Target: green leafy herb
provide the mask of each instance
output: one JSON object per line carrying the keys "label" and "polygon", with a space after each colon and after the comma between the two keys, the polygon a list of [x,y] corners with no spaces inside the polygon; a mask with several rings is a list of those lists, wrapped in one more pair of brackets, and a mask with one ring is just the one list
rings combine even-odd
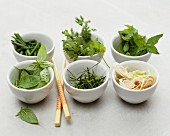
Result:
{"label": "green leafy herb", "polygon": [[156,54],[160,54],[159,53],[156,47],[155,48],[155,44],[157,44],[159,40],[163,35],[164,34],[160,34],[152,37],[147,40],[146,41],[146,36],[143,36],[139,34],[137,29],[136,29],[132,26],[128,25],[124,25],[128,28],[121,31],[119,31],[120,39],[121,37],[121,42],[118,46],[117,50],[121,53],[130,56],[138,56],[146,54],[148,52]]}
{"label": "green leafy herb", "polygon": [[16,51],[21,54],[23,55],[30,56],[37,56],[37,54],[39,50],[40,46],[41,48],[41,43],[40,43],[33,39],[31,40],[27,40],[29,41],[23,40],[23,39],[18,33],[14,33],[14,36],[12,36],[13,39],[11,41],[14,46]]}
{"label": "green leafy herb", "polygon": [[31,124],[39,124],[38,120],[36,116],[32,110],[26,107],[21,107],[20,111],[18,112],[16,116],[18,116],[24,121]]}
{"label": "green leafy herb", "polygon": [[104,53],[105,51],[106,50],[104,45],[97,40],[99,39],[91,39],[91,33],[97,29],[91,28],[89,26],[90,20],[86,21],[84,19],[81,15],[80,18],[77,18],[76,16],[75,22],[81,26],[82,28],[81,32],[76,32],[71,28],[70,32],[67,30],[63,31],[62,34],[66,36],[66,40],[63,40],[63,49],[71,59],[77,60],[78,56],[91,56],[98,53]]}
{"label": "green leafy herb", "polygon": [[47,52],[45,46],[43,45],[42,44],[38,52],[37,59],[38,62],[41,62],[45,60],[47,56]]}
{"label": "green leafy herb", "polygon": [[83,71],[79,74],[78,75],[74,75],[71,71],[67,69],[68,72],[70,73],[69,78],[70,78],[69,81],[71,81],[72,85],[76,88],[81,89],[90,89],[95,88],[99,86],[104,83],[105,79],[105,76],[103,75],[100,76],[96,74],[92,68],[94,67],[94,66],[90,68],[87,67],[84,71]]}
{"label": "green leafy herb", "polygon": [[22,77],[19,82],[19,87],[26,89],[34,87],[37,85],[38,85],[39,81],[40,81],[40,77],[38,76],[31,75],[27,75],[23,77]]}
{"label": "green leafy herb", "polygon": [[54,65],[50,62],[46,61],[44,61],[46,58],[46,50],[44,46],[45,45],[40,45],[42,46],[38,52],[37,61],[32,63],[25,68],[21,69],[17,68],[19,72],[18,78],[14,80],[13,84],[17,87],[19,88],[28,89],[34,89],[42,87],[46,85],[50,80],[50,73],[49,75],[48,67],[52,67]]}

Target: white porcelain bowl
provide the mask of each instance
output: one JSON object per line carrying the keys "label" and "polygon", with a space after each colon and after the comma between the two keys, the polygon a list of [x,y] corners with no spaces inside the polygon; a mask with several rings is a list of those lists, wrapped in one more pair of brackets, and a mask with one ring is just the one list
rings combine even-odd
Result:
{"label": "white porcelain bowl", "polygon": [[[54,42],[52,38],[46,34],[34,32],[30,33],[28,33],[21,35],[24,40],[30,40],[34,39],[43,44],[46,48],[47,52],[47,56],[46,60],[51,60],[53,56],[55,48]],[[32,60],[36,60],[37,56],[28,56],[20,54],[16,51],[14,45],[12,45],[13,53],[15,57],[17,60],[17,61],[21,62],[19,61]]]}
{"label": "white porcelain bowl", "polygon": [[[78,59],[76,60],[88,60],[86,59],[90,60],[94,60],[100,62],[103,57],[104,53],[99,53],[101,54],[95,54],[92,56],[78,56]],[[97,38],[99,42],[101,42],[103,44],[105,43],[103,41],[99,36],[92,34],[91,38],[94,39],[96,39]],[[73,62],[74,60],[69,57],[65,51],[64,50],[64,54],[66,58],[69,63]]]}
{"label": "white porcelain bowl", "polygon": [[132,60],[138,60],[147,62],[151,56],[151,53],[147,53],[143,55],[139,56],[129,56],[122,54],[117,51],[118,46],[121,41],[120,36],[117,36],[113,39],[111,47],[111,51],[112,55],[115,60],[115,61],[120,63],[121,62]]}
{"label": "white porcelain bowl", "polygon": [[26,103],[32,104],[37,103],[44,99],[50,92],[51,89],[53,85],[54,73],[52,68],[48,68],[50,75],[50,80],[48,84],[40,88],[36,89],[28,90],[15,87],[15,86],[11,83],[15,80],[19,73],[17,69],[14,67],[20,68],[24,68],[26,67],[33,62],[36,62],[33,60],[29,60],[27,61],[23,61],[18,63],[9,70],[7,76],[7,80],[10,88],[13,94],[20,100]]}
{"label": "white porcelain bowl", "polygon": [[126,61],[119,64],[124,65],[122,66],[127,67],[129,71],[140,70],[148,72],[149,71],[153,73],[154,73],[157,78],[155,84],[148,88],[143,90],[133,90],[125,88],[121,86],[116,82],[115,77],[115,71],[112,72],[112,77],[113,85],[117,94],[125,101],[129,103],[136,104],[146,101],[148,98],[152,96],[152,95],[155,91],[158,83],[159,77],[158,71],[157,71],[155,67],[150,64],[146,62],[134,60],[130,60],[132,61]]}
{"label": "white porcelain bowl", "polygon": [[96,72],[97,75],[103,75],[103,73],[106,77],[105,80],[103,84],[95,88],[91,89],[78,89],[72,86],[69,80],[69,72],[66,70],[68,69],[75,75],[76,75],[81,72],[86,68],[89,67],[89,68],[93,66],[98,63],[97,61],[89,60],[79,60],[70,64],[64,69],[63,76],[64,84],[67,91],[74,99],[80,102],[85,103],[89,103],[94,101],[98,99],[104,92],[107,86],[109,77],[109,73],[107,69],[104,65],[100,63],[92,69]]}

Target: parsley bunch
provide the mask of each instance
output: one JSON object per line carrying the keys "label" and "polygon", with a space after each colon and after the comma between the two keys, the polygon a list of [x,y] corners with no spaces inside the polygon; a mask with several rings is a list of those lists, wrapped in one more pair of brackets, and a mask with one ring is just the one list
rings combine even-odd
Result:
{"label": "parsley bunch", "polygon": [[92,28],[89,27],[90,20],[86,21],[84,19],[81,15],[80,18],[77,18],[76,16],[75,22],[82,27],[81,32],[76,32],[71,28],[70,32],[67,30],[63,31],[62,34],[66,36],[66,40],[63,40],[63,49],[71,59],[77,60],[78,56],[91,56],[98,53],[104,53],[106,49],[105,50],[105,46],[96,39],[92,40],[91,37],[91,33],[94,31],[96,31],[96,29]]}
{"label": "parsley bunch", "polygon": [[119,31],[120,39],[121,37],[121,42],[118,46],[117,50],[121,53],[130,56],[138,56],[146,54],[148,52],[156,54],[160,54],[159,53],[156,47],[155,48],[155,44],[157,44],[159,40],[163,35],[164,34],[159,34],[150,38],[147,40],[146,41],[146,36],[143,36],[139,34],[137,29],[136,29],[132,26],[128,25],[124,25],[128,28],[121,31]]}

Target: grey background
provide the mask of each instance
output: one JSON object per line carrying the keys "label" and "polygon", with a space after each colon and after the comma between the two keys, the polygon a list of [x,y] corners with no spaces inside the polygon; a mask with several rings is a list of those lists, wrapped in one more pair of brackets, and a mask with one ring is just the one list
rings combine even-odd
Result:
{"label": "grey background", "polygon": [[[140,1],[134,0],[121,0],[117,1],[111,0],[83,0],[85,1],[76,0],[72,1],[68,0],[22,0],[0,0],[0,67],[1,65],[0,75],[0,136],[35,136],[39,135],[44,136],[52,136],[56,135],[65,136],[109,136],[113,135],[118,136],[170,136],[170,97],[169,83],[170,75],[168,71],[170,64],[170,49],[169,45],[170,29],[170,19],[169,15],[170,7],[170,2],[167,0],[144,0]],[[36,31],[46,33],[52,36],[55,40],[56,48],[54,57],[59,70],[61,69],[62,55],[62,44],[61,40],[64,38],[61,33],[63,30],[72,28],[78,28],[74,21],[74,17],[82,15],[87,19],[92,21],[91,26],[97,28],[97,34],[103,38],[107,47],[107,52],[105,53],[105,57],[111,67],[113,67],[114,60],[111,55],[110,47],[113,37],[117,35],[117,31],[123,29],[125,24],[132,24],[138,29],[140,33],[149,36],[147,37],[160,33],[164,33],[164,35],[157,46],[160,52],[160,55],[153,55],[149,61],[152,64],[158,69],[160,76],[160,81],[157,89],[154,95],[146,102],[138,105],[130,105],[120,99],[115,92],[111,80],[109,82],[107,89],[101,98],[95,102],[90,104],[82,104],[75,101],[65,92],[71,113],[72,117],[71,121],[68,123],[62,115],[62,123],[60,128],[54,127],[55,109],[57,94],[56,85],[54,84],[51,92],[47,98],[38,104],[32,105],[27,105],[35,112],[38,117],[40,122],[39,126],[27,124],[14,116],[19,110],[21,106],[27,106],[15,98],[8,87],[6,78],[8,69],[17,63],[12,53],[10,39],[14,32],[18,32],[22,34],[28,32]]]}

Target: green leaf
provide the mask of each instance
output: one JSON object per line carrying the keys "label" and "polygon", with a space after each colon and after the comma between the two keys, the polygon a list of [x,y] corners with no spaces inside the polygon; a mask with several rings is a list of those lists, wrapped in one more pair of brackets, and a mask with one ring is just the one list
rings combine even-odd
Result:
{"label": "green leaf", "polygon": [[159,34],[157,35],[152,37],[148,39],[147,44],[148,45],[153,46],[158,43],[159,39],[163,36],[163,34]]}
{"label": "green leaf", "polygon": [[142,47],[146,45],[146,43],[145,36],[142,36],[137,33],[136,32],[133,36],[133,38],[135,43],[138,47]]}
{"label": "green leaf", "polygon": [[159,53],[156,47],[154,46],[147,46],[147,51],[151,53],[158,54],[159,54]]}
{"label": "green leaf", "polygon": [[126,42],[123,47],[123,51],[126,52],[129,50],[129,46],[128,42]]}
{"label": "green leaf", "polygon": [[52,65],[54,64],[48,61],[41,61],[43,62],[39,62],[39,64],[41,68],[46,68],[54,66]]}
{"label": "green leaf", "polygon": [[134,33],[137,33],[137,29],[136,29],[132,26],[128,25],[124,25],[128,28],[121,31],[119,31],[119,34],[122,39],[126,41],[129,41],[131,37],[132,37]]}
{"label": "green leaf", "polygon": [[37,57],[37,61],[40,62],[44,61],[45,60],[47,56],[47,52],[45,47],[42,43],[41,46],[38,52]]}
{"label": "green leaf", "polygon": [[48,69],[47,68],[43,69],[40,73],[41,79],[41,81],[46,81],[44,82],[48,83],[50,79],[50,75]]}
{"label": "green leaf", "polygon": [[31,124],[39,124],[38,120],[36,116],[32,110],[26,107],[21,107],[20,111],[18,112],[16,116],[18,116],[24,121]]}
{"label": "green leaf", "polygon": [[20,79],[21,79],[25,76],[30,75],[24,70],[22,70],[20,74]]}
{"label": "green leaf", "polygon": [[118,45],[118,49],[117,49],[119,53],[125,54],[124,53],[123,46],[122,42]]}
{"label": "green leaf", "polygon": [[36,62],[31,63],[27,68],[26,66],[26,70],[31,71],[37,70],[39,68],[39,64]]}
{"label": "green leaf", "polygon": [[35,75],[28,75],[24,76],[24,77],[20,79],[19,83],[19,87],[26,89],[33,87],[37,85],[38,85],[39,81],[40,81],[40,77]]}

